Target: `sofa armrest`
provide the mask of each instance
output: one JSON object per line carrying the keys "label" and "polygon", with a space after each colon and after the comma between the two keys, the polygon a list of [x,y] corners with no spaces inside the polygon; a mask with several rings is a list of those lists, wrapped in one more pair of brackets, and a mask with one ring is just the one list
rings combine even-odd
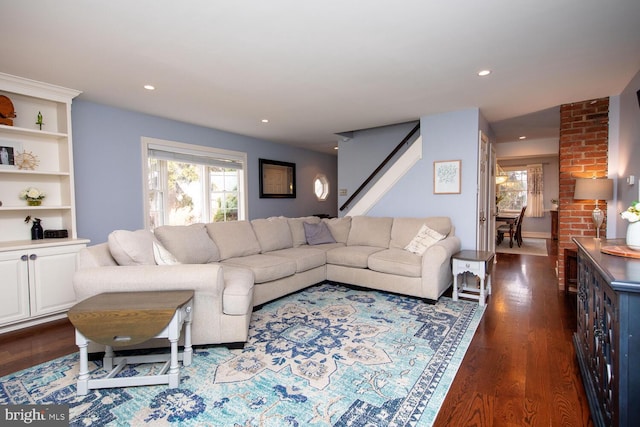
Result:
{"label": "sofa armrest", "polygon": [[427,249],[422,258],[422,279],[423,293],[426,298],[437,300],[452,283],[451,256],[461,250],[461,241],[459,237],[455,236],[450,236],[433,245]]}
{"label": "sofa armrest", "polygon": [[123,292],[165,290],[194,290],[196,294],[207,294],[221,299],[224,286],[222,267],[217,264],[179,264],[163,266],[150,265],[94,267],[81,269],[74,274],[73,283],[77,300],[80,301],[97,294],[107,292]]}
{"label": "sofa armrest", "polygon": [[427,249],[424,255],[429,257],[436,256],[440,256],[443,261],[446,259],[450,259],[452,255],[460,251],[461,245],[461,241],[459,237],[450,235],[444,239],[436,243]]}

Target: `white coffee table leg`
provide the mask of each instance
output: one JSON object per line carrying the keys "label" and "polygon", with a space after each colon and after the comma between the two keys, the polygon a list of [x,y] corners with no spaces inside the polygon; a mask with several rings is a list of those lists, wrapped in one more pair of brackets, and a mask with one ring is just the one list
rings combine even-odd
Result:
{"label": "white coffee table leg", "polygon": [[183,366],[190,366],[192,359],[192,355],[193,351],[192,350],[191,334],[192,312],[192,307],[190,306],[186,308],[187,314],[185,321],[185,345],[183,355]]}
{"label": "white coffee table leg", "polygon": [[169,371],[168,376],[168,383],[170,388],[176,388],[179,386],[180,378],[180,372],[178,360],[178,338],[171,338],[170,341],[171,346],[170,363]]}
{"label": "white coffee table leg", "polygon": [[88,342],[84,336],[80,332],[76,330],[76,343],[79,348],[79,359],[80,364],[77,385],[77,395],[86,395],[88,392],[88,382],[89,378],[88,361]]}

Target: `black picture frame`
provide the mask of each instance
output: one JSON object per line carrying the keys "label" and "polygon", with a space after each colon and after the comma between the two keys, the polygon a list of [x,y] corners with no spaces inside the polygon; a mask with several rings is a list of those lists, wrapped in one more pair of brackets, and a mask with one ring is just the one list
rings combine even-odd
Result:
{"label": "black picture frame", "polygon": [[296,198],[296,167],[295,163],[285,162],[259,158],[259,180],[260,198]]}

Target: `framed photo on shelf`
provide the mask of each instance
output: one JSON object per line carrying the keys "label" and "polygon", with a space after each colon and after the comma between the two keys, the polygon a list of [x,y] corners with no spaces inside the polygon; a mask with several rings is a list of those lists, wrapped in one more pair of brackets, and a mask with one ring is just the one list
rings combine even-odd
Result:
{"label": "framed photo on shelf", "polygon": [[16,169],[16,157],[18,153],[22,150],[22,144],[18,142],[11,141],[0,139],[0,168],[5,169]]}
{"label": "framed photo on shelf", "polygon": [[461,160],[451,160],[447,161],[434,161],[434,194],[459,194],[461,191]]}

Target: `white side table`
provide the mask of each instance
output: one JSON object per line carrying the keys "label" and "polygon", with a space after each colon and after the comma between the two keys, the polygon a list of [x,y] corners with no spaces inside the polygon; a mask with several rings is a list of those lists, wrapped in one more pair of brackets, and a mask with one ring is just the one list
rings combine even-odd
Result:
{"label": "white side table", "polygon": [[[160,291],[158,292],[124,292],[100,294],[82,301],[71,308],[68,314],[70,320],[76,329],[76,343],[79,348],[80,365],[77,386],[77,395],[86,395],[89,389],[165,384],[172,388],[178,387],[180,380],[179,360],[183,361],[183,366],[189,366],[192,360],[191,329],[193,298],[194,291]],[[113,347],[131,345],[144,342],[152,338],[168,338],[171,353],[118,357],[114,357]],[[101,378],[91,378],[88,368],[88,356],[87,347],[90,340],[105,345],[104,369],[111,372]],[[115,377],[127,364],[138,363],[155,363],[166,362],[157,374],[127,377]],[[183,354],[178,354],[178,342],[184,324],[185,332],[185,344]]]}
{"label": "white side table", "polygon": [[[491,274],[493,265],[494,253],[486,251],[465,250],[457,253],[452,256],[452,271],[454,279],[453,292],[452,298],[456,302],[460,296],[475,299],[479,301],[479,305],[485,306],[487,296],[491,294]],[[474,285],[470,286],[465,282],[461,288],[458,284],[458,275],[467,272],[473,274],[480,279],[480,283],[479,288]]]}

